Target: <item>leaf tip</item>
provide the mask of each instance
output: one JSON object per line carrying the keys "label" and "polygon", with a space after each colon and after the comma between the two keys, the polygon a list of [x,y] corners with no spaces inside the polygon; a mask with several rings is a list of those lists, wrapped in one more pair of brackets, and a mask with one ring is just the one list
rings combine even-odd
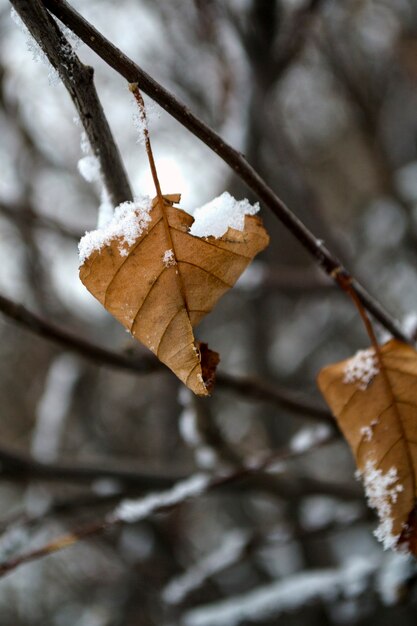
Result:
{"label": "leaf tip", "polygon": [[214,388],[216,372],[216,369],[220,361],[220,357],[218,353],[210,349],[207,343],[197,342],[197,348],[199,352],[201,361],[200,360],[201,370],[201,380],[205,388],[207,393],[201,395],[211,395]]}

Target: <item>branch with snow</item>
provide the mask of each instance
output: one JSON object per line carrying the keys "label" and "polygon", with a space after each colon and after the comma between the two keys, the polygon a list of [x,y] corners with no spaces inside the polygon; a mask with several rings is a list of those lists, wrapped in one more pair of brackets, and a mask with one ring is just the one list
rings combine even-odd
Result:
{"label": "branch with snow", "polygon": [[210,479],[208,475],[204,474],[197,474],[177,483],[172,489],[162,492],[148,495],[148,496],[134,500],[123,500],[112,513],[107,517],[107,521],[111,524],[116,524],[121,522],[130,523],[136,523],[148,517],[154,513],[179,504],[189,498],[200,496],[207,490],[210,485]]}
{"label": "branch with snow", "polygon": [[36,409],[36,423],[32,438],[31,452],[35,459],[43,462],[55,460],[58,455],[60,442],[75,385],[79,375],[79,365],[74,356],[64,353],[54,359],[49,369],[44,389]]}
{"label": "branch with snow", "polygon": [[[244,156],[228,144],[190,111],[189,109],[118,49],[80,15],[64,0],[43,0],[48,9],[76,34],[108,64],[130,83],[136,83],[143,92],[149,96],[224,160],[262,202],[266,205],[294,236],[314,259],[324,272],[337,281],[337,277],[342,275],[351,281],[352,288],[366,309],[390,332],[396,337],[406,342],[412,341],[405,334],[396,321],[364,288],[341,264],[339,260],[299,219],[272,190],[246,160]],[[13,4],[26,4],[21,0],[12,0]]]}
{"label": "branch with snow", "polygon": [[356,598],[365,591],[371,578],[379,567],[380,561],[375,558],[356,557],[340,568],[318,570],[297,574],[284,580],[280,580],[256,589],[243,595],[208,605],[200,606],[185,613],[180,623],[184,626],[237,626],[242,623],[262,621],[278,617],[284,613],[297,610],[314,601],[333,602],[337,597]]}
{"label": "branch with snow", "polygon": [[332,431],[327,424],[320,424],[316,426],[304,428],[298,431],[293,437],[290,442],[290,449],[295,452],[301,453],[309,450],[324,442],[328,441],[328,439],[332,437]]}
{"label": "branch with snow", "polygon": [[55,21],[44,7],[40,0],[33,0],[29,3],[25,0],[11,0],[12,5],[37,45],[61,78],[75,105],[93,151],[93,155],[99,160],[105,186],[114,206],[133,199],[129,183],[120,154],[113,137],[95,88],[93,78],[93,69],[81,63],[68,40]]}
{"label": "branch with snow", "polygon": [[[67,535],[62,536],[38,549],[26,553],[8,561],[0,563],[0,576],[5,574],[25,563],[44,557],[73,545],[79,541],[102,533],[119,525],[141,521],[153,514],[171,509],[189,499],[199,497],[215,489],[250,478],[267,471],[269,467],[278,461],[295,457],[302,453],[286,449],[252,463],[249,467],[242,467],[219,476],[210,476],[206,474],[197,474],[176,484],[170,489],[133,500],[124,500],[103,520],[86,526]],[[323,444],[324,440],[320,440],[319,446]]]}
{"label": "branch with snow", "polygon": [[212,576],[226,569],[238,561],[242,556],[251,539],[251,534],[247,532],[239,530],[233,530],[226,534],[220,546],[214,551],[189,568],[185,573],[172,579],[164,589],[162,593],[163,600],[169,604],[178,604],[184,601],[187,596],[202,585],[208,579]]}

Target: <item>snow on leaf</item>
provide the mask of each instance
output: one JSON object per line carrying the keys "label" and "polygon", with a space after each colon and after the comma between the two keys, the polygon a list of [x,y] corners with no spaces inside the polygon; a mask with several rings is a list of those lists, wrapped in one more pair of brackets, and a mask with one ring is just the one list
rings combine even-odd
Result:
{"label": "snow on leaf", "polygon": [[369,505],[377,511],[381,523],[374,533],[378,540],[382,542],[385,549],[392,548],[397,544],[400,534],[394,535],[393,532],[394,521],[392,515],[393,505],[397,502],[398,496],[404,489],[403,485],[398,483],[398,475],[396,467],[392,467],[384,474],[381,469],[377,469],[374,461],[368,460],[363,471],[359,470],[356,473],[357,478],[362,478]]}
{"label": "snow on leaf", "polygon": [[86,234],[80,242],[80,278],[89,291],[139,340],[151,350],[197,395],[208,395],[214,382],[214,374],[219,359],[217,354],[195,340],[193,329],[235,283],[256,254],[267,246],[269,238],[258,217],[241,215],[242,229],[229,228],[222,238],[192,236],[190,229],[194,221],[192,217],[173,205],[181,200],[179,195],[157,197],[150,203],[125,203],[116,209],[114,217],[104,228]]}
{"label": "snow on leaf", "polygon": [[174,253],[172,249],[169,249],[165,251],[163,258],[163,263],[165,267],[169,267],[176,264]]}
{"label": "snow on leaf", "polygon": [[378,362],[374,348],[368,348],[370,349],[358,351],[354,357],[347,361],[344,371],[344,377],[343,382],[346,384],[357,384],[358,388],[364,391],[379,371]]}
{"label": "snow on leaf", "polygon": [[[373,364],[374,352],[362,351],[359,365],[356,357],[326,367],[319,373],[318,384],[354,454],[359,475],[363,480],[369,504],[377,510],[380,522],[376,535],[386,548],[399,546],[409,549],[413,554],[417,554],[417,397],[415,392],[417,379],[417,352],[411,347],[396,340],[392,340],[380,347],[382,371]],[[346,382],[346,371],[350,372],[351,380]]]}
{"label": "snow on leaf", "polygon": [[103,228],[88,232],[83,236],[79,243],[79,257],[81,267],[89,257],[95,252],[99,252],[116,239],[118,251],[121,256],[126,256],[128,247],[132,245],[141,235],[144,230],[146,225],[150,222],[150,208],[151,210],[150,198],[143,198],[134,202],[126,202],[118,206],[115,211],[113,219]]}
{"label": "snow on leaf", "polygon": [[227,231],[229,227],[242,232],[245,226],[245,216],[248,215],[254,216],[259,210],[259,204],[251,205],[247,199],[239,201],[235,200],[228,192],[225,192],[218,197],[193,212],[194,222],[190,229],[190,234],[199,237],[207,237],[211,236],[218,238],[223,236]]}

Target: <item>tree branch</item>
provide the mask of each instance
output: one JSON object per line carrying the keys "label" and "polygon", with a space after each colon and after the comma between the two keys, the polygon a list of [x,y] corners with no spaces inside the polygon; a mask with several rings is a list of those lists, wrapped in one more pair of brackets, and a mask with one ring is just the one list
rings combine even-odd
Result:
{"label": "tree branch", "polygon": [[16,303],[0,294],[0,311],[9,318],[38,336],[51,341],[94,362],[117,368],[144,374],[163,368],[161,364],[152,355],[142,355],[138,357],[128,357],[122,354],[115,353],[95,345],[46,321],[39,316],[31,312],[22,305]]}
{"label": "tree branch", "polygon": [[44,5],[110,66],[130,83],[136,83],[150,97],[226,162],[252,191],[258,196],[324,270],[329,275],[333,278],[338,274],[342,274],[352,280],[352,286],[366,309],[394,336],[412,344],[412,339],[405,334],[394,319],[375,298],[371,296],[359,282],[354,279],[338,260],[291,211],[281,199],[269,188],[265,182],[247,161],[243,155],[233,148],[203,122],[193,114],[190,110],[123,53],[90,24],[64,0],[43,0]]}
{"label": "tree branch", "polygon": [[[175,484],[172,491],[165,491],[150,497],[150,506],[145,506],[144,513],[139,515],[137,520],[125,518],[118,514],[119,508],[102,520],[88,524],[56,539],[35,550],[27,552],[0,564],[0,577],[9,573],[21,565],[47,556],[62,550],[90,537],[100,535],[110,530],[135,521],[142,521],[157,513],[169,511],[181,504],[187,499],[199,497],[215,490],[249,479],[264,478],[258,474],[265,473],[273,463],[286,461],[304,454],[307,450],[297,451],[286,448],[255,463],[251,463],[250,467],[241,467],[224,475],[209,478],[203,487],[187,492],[187,489],[182,489],[183,496],[172,499],[165,497],[177,492]],[[344,497],[355,500],[359,494],[358,490],[348,488],[343,491],[337,486],[330,485],[332,495]],[[313,445],[309,449],[318,448],[333,441],[335,435],[329,434],[328,437]],[[326,487],[326,484],[316,480],[315,487],[320,490],[320,486]],[[307,493],[312,493],[311,484],[307,489]],[[174,504],[165,504],[171,500]]]}
{"label": "tree branch", "polygon": [[114,140],[94,85],[93,76],[94,72],[93,68],[83,65],[80,61],[55,21],[47,11],[39,0],[10,0],[12,4],[31,34],[48,58],[51,64],[58,72],[75,105],[91,145],[94,154],[99,160],[105,186],[112,201],[115,206],[133,199],[129,183],[120,154]]}
{"label": "tree branch", "polygon": [[[36,335],[53,342],[98,364],[141,374],[147,374],[163,369],[163,365],[152,355],[129,356],[113,352],[97,346],[54,325],[28,310],[24,306],[14,302],[0,294],[0,311],[7,317]],[[217,378],[218,386],[241,394],[245,397],[255,400],[267,401],[308,418],[324,420],[334,425],[333,417],[328,411],[317,406],[300,400],[300,395],[265,383],[255,378],[245,377],[234,377],[225,373],[218,373]]]}
{"label": "tree branch", "polygon": [[157,489],[165,489],[171,487],[177,479],[173,476],[166,476],[131,470],[112,467],[92,466],[81,466],[72,464],[56,463],[44,463],[23,454],[0,447],[0,477],[5,478],[24,480],[34,479],[56,482],[89,482],[103,478],[113,479],[120,482],[126,487],[133,487],[145,492]]}
{"label": "tree branch", "polygon": [[54,231],[63,237],[78,242],[82,235],[59,221],[46,216],[40,215],[29,205],[25,206],[15,203],[7,203],[3,201],[0,201],[0,213],[18,225],[23,224],[28,224],[33,227],[38,228],[44,228]]}

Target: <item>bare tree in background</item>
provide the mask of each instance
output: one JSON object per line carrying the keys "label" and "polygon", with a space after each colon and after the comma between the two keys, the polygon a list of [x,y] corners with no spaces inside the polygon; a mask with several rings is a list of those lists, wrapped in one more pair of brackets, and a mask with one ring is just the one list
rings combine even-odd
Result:
{"label": "bare tree in background", "polygon": [[[0,5],[0,296],[1,498],[0,624],[101,626],[155,624],[194,626],[253,624],[318,625],[415,623],[415,564],[402,555],[384,552],[371,533],[376,523],[355,480],[351,456],[313,382],[320,367],[368,345],[359,317],[334,276],[346,275],[381,332],[413,342],[416,333],[417,71],[417,6],[414,0],[291,1],[257,0],[90,1],[68,4],[63,0],[1,0]],[[272,243],[202,325],[204,334],[222,357],[216,390],[208,401],[194,398],[95,303],[78,282],[77,240],[86,229],[96,228],[97,207],[113,207],[141,192],[151,193],[144,150],[137,140],[127,82],[136,82],[145,94],[157,164],[164,190],[183,193],[184,208],[194,208],[227,189],[236,196],[259,200]],[[86,181],[81,175],[92,156],[99,159],[102,179]]]}

